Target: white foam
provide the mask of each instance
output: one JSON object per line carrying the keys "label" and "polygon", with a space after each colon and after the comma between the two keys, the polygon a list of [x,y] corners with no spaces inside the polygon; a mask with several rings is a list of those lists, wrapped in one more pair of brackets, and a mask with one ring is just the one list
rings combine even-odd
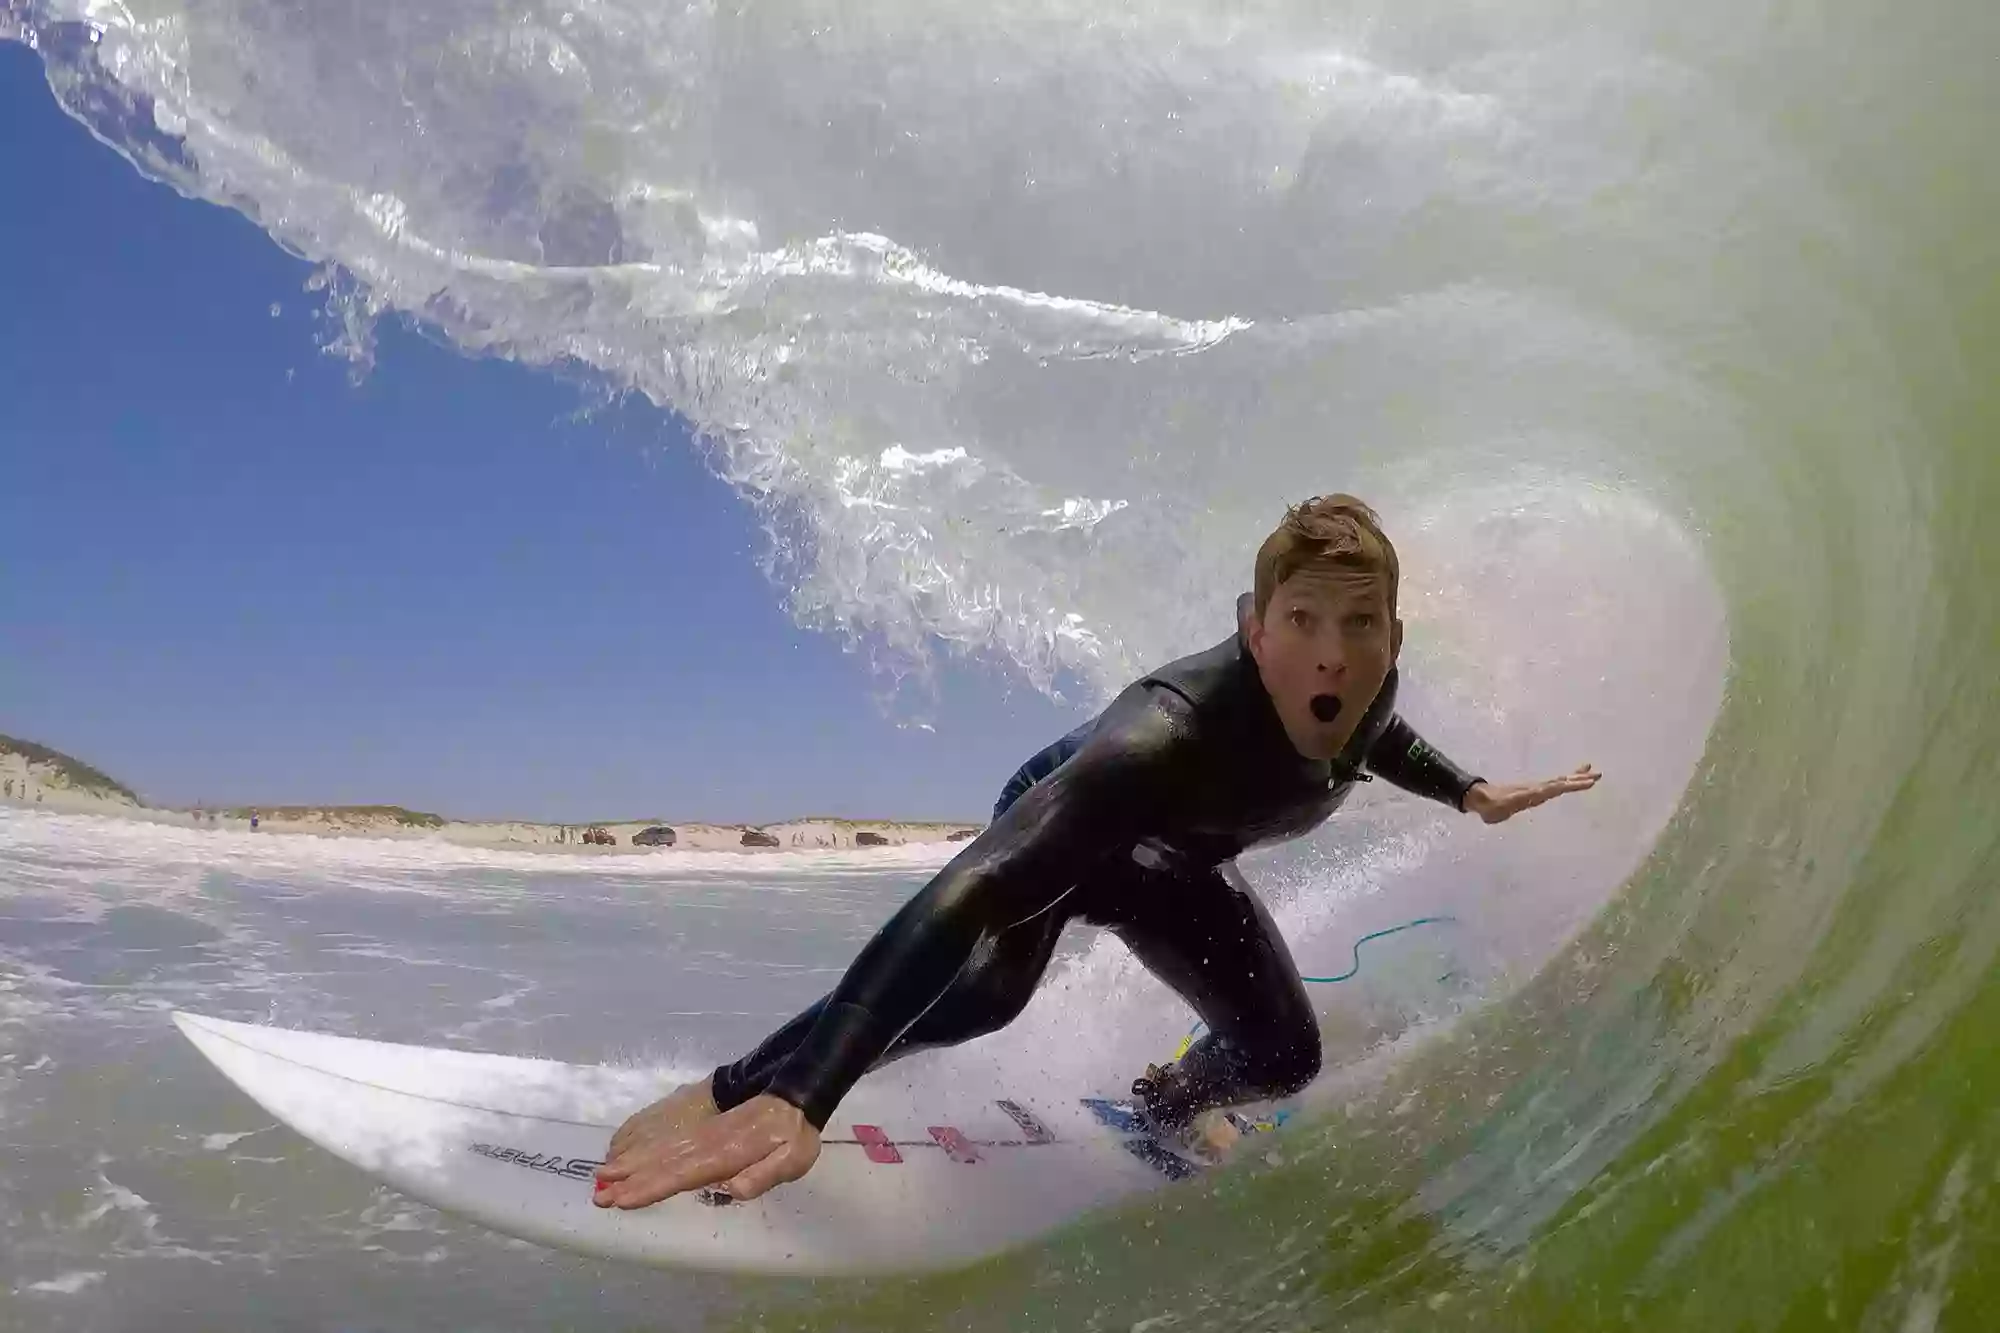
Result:
{"label": "white foam", "polygon": [[54,1278],[28,1283],[16,1289],[23,1293],[62,1295],[74,1295],[102,1281],[107,1276],[103,1270],[72,1270]]}

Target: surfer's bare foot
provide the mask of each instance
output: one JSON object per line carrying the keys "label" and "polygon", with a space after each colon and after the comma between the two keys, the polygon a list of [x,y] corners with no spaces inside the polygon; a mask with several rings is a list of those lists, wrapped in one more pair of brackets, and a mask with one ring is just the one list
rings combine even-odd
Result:
{"label": "surfer's bare foot", "polygon": [[632,1147],[664,1137],[677,1137],[698,1124],[719,1114],[712,1096],[710,1077],[697,1082],[683,1085],[665,1097],[630,1116],[612,1135],[606,1159],[615,1158]]}
{"label": "surfer's bare foot", "polygon": [[1221,1162],[1242,1138],[1242,1132],[1224,1109],[1215,1109],[1198,1114],[1183,1132],[1183,1138],[1189,1150],[1209,1162]]}

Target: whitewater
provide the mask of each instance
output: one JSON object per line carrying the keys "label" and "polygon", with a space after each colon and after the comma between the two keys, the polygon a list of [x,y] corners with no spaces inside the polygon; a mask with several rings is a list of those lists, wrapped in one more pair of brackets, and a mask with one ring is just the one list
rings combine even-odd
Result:
{"label": "whitewater", "polygon": [[[26,813],[0,817],[0,1130],[16,1164],[0,1180],[0,1312],[33,1328],[258,1326],[302,1292],[346,1327],[1318,1329],[1983,1329],[2000,1245],[1999,1012],[2000,727],[1996,429],[2000,11],[1976,4],[1130,4],[315,4],[244,0],[0,0],[0,33],[39,52],[55,98],[143,173],[242,214],[318,267],[335,353],[366,373],[380,319],[657,404],[765,523],[772,590],[802,623],[851,640],[920,707],[938,658],[963,653],[1085,708],[1140,668],[1221,638],[1256,544],[1289,499],[1347,489],[1377,505],[1403,553],[1407,713],[1450,754],[1509,776],[1599,764],[1600,789],[1494,831],[1374,790],[1311,842],[1250,865],[1308,972],[1399,919],[1449,914],[1449,930],[1407,933],[1324,1006],[1341,1095],[1277,1154],[971,1271],[912,1282],[791,1288],[605,1268],[517,1247],[413,1208],[272,1131],[174,1042],[164,1012],[197,992],[211,1011],[373,1036],[669,1069],[728,1052],[815,993],[927,869],[921,858],[634,870],[410,844],[283,842]],[[1121,1067],[1171,1044],[1188,1016],[1109,942],[1079,935],[1024,1021],[977,1056],[1028,1077],[1049,1058]]]}

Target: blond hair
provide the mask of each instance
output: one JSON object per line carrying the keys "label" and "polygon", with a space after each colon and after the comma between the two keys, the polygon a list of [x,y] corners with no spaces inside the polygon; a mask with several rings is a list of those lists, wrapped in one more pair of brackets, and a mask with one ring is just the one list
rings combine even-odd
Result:
{"label": "blond hair", "polygon": [[1386,578],[1390,615],[1395,616],[1400,564],[1394,547],[1382,529],[1377,513],[1363,501],[1346,493],[1314,497],[1288,508],[1282,522],[1258,548],[1253,589],[1255,615],[1261,620],[1278,586],[1302,569],[1333,569],[1378,574]]}

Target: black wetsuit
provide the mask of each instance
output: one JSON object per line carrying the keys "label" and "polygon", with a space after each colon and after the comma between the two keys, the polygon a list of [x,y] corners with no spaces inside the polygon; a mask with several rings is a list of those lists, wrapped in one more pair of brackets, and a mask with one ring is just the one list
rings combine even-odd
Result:
{"label": "black wetsuit", "polygon": [[1339,760],[1308,760],[1291,746],[1240,633],[1209,650],[1176,661],[1128,686],[1098,717],[1031,758],[1004,787],[992,822],[878,932],[833,990],[742,1059],[715,1071],[712,1096],[724,1111],[766,1091],[799,1107],[821,1129],[848,1089],[869,1069],[913,1051],[961,1042],[1005,1027],[1026,1007],[1066,923],[1079,918],[1115,931],[1142,962],[1188,1002],[1209,1030],[1149,1092],[1148,1109],[1164,1124],[1182,1123],[1202,1109],[1294,1093],[1319,1072],[1320,1040],[1314,1015],[1286,943],[1232,861],[1252,846],[1305,834],[1341,807],[1365,767],[1397,786],[1458,808],[1476,781],[1424,742],[1394,711],[1397,677],[1393,668]]}

